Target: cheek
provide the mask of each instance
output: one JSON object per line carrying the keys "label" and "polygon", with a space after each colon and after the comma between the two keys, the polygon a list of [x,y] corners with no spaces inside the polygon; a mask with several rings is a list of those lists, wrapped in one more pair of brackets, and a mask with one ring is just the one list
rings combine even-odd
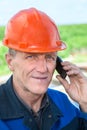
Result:
{"label": "cheek", "polygon": [[20,64],[15,64],[14,67],[14,74],[18,77],[19,76],[24,80],[26,80],[26,76],[27,78],[31,73],[33,69],[33,66],[26,63],[18,63]]}
{"label": "cheek", "polygon": [[53,74],[55,70],[56,66],[56,63],[52,64],[50,64],[48,68],[49,68],[49,72]]}
{"label": "cheek", "polygon": [[24,64],[19,61],[21,60],[17,61],[13,63],[13,69],[14,67],[13,72],[13,74],[18,77],[20,74],[20,78],[22,74],[22,76],[24,75],[21,73],[23,73],[25,65],[22,65]]}

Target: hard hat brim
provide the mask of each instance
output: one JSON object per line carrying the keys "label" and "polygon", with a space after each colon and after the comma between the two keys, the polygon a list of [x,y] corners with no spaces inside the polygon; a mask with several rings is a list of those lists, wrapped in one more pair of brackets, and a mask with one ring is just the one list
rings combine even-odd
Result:
{"label": "hard hat brim", "polygon": [[15,50],[17,50],[22,52],[26,52],[30,53],[28,52],[33,53],[41,53],[50,52],[54,52],[61,51],[67,48],[65,42],[61,41],[57,41],[56,43],[58,45],[54,47],[48,46],[42,47],[38,46],[38,47],[33,44],[33,46],[27,46],[27,44],[25,43],[20,43],[18,48],[18,43],[17,46],[13,46],[15,45],[11,43],[12,44],[8,43],[8,40],[4,39],[3,42],[3,44],[9,48],[11,48]]}

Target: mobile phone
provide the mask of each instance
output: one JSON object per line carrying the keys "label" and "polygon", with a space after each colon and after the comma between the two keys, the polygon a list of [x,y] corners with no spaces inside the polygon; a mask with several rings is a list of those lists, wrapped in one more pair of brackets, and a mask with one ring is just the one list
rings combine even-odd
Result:
{"label": "mobile phone", "polygon": [[57,56],[56,65],[56,70],[60,75],[63,79],[66,78],[67,75],[65,70],[63,68],[61,64],[61,62],[63,62],[61,58]]}

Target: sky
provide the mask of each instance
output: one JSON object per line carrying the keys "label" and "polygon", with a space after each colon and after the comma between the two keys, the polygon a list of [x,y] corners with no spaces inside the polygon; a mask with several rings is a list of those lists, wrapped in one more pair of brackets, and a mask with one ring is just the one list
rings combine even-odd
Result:
{"label": "sky", "polygon": [[7,24],[8,20],[16,13],[20,10],[27,8],[34,7],[42,11],[43,11],[49,15],[55,22],[55,23],[60,25],[63,24],[74,24],[87,23],[87,0],[0,0],[0,25],[3,25]]}

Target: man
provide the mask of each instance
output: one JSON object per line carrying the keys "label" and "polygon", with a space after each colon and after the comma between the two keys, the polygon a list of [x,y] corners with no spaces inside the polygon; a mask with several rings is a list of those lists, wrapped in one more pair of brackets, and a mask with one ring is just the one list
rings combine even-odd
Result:
{"label": "man", "polygon": [[3,44],[9,48],[8,52],[6,55],[6,60],[9,68],[13,73],[10,79],[4,84],[0,86],[0,130],[57,130],[87,130],[87,79],[81,72],[78,67],[68,62],[62,62],[61,64],[66,72],[69,78],[70,82],[64,79],[57,75],[57,79],[63,84],[64,88],[71,98],[79,104],[79,110],[72,104],[71,104],[66,95],[62,93],[51,89],[47,89],[52,79],[53,74],[56,67],[57,52],[66,48],[66,45],[61,40],[56,26],[54,22],[44,13],[34,8],[31,8],[20,11],[11,18],[8,23],[6,28],[5,35],[3,42]]}

